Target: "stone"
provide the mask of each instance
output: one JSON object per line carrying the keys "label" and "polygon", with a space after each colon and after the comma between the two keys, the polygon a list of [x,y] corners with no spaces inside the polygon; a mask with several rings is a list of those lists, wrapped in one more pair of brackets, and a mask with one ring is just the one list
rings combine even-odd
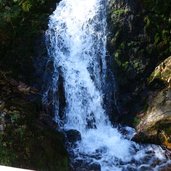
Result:
{"label": "stone", "polygon": [[64,133],[66,133],[67,140],[71,143],[74,143],[81,140],[81,135],[79,131],[71,129],[72,130],[68,130]]}
{"label": "stone", "polygon": [[171,149],[171,57],[166,58],[161,64],[157,66],[151,75],[148,81],[152,85],[153,83],[158,84],[160,83],[155,82],[155,80],[159,80],[163,82],[165,85],[165,87],[161,89],[155,89],[155,92],[154,90],[149,93],[148,102],[148,107],[146,113],[145,111],[145,115],[140,118],[141,120],[139,124],[138,124],[136,128],[138,132],[137,133],[133,138],[133,140],[140,142],[154,143],[161,144],[168,148],[169,149]]}
{"label": "stone", "polygon": [[40,91],[39,90],[33,87],[29,86],[23,82],[19,81],[18,83],[17,81],[13,79],[9,79],[8,83],[9,83],[11,87],[12,85],[13,90],[15,90],[19,91],[19,92],[27,95],[30,94],[36,94]]}
{"label": "stone", "polygon": [[101,171],[101,167],[99,163],[95,162],[90,163],[85,161],[86,160],[79,160],[81,161],[76,161],[78,162],[74,163],[73,167],[73,171]]}
{"label": "stone", "polygon": [[144,142],[148,142],[159,143],[159,145],[162,141],[162,144],[169,148],[171,148],[171,144],[169,144],[169,140],[171,136],[171,95],[170,97],[171,92],[171,88],[165,88],[165,89],[161,91],[153,98],[151,102],[149,102],[149,106],[145,115],[145,116],[142,117],[140,122],[136,127],[138,132],[134,137],[133,139],[137,141]]}

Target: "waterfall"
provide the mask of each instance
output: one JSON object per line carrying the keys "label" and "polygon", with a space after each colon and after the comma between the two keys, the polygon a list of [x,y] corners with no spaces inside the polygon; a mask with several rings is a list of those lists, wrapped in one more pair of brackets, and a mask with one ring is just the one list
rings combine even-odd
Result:
{"label": "waterfall", "polygon": [[[81,133],[81,140],[68,147],[71,154],[71,160],[73,164],[82,161],[89,165],[95,164],[99,166],[99,170],[105,171],[152,170],[158,170],[161,166],[166,164],[167,158],[164,152],[160,147],[153,145],[143,146],[130,141],[132,129],[130,128],[125,128],[127,135],[123,135],[116,127],[113,127],[104,109],[104,89],[106,82],[106,72],[107,68],[106,61],[106,0],[62,0],[58,5],[56,9],[50,17],[48,29],[46,33],[47,47],[49,56],[48,63],[52,62],[50,79],[48,79],[48,86],[44,94],[43,102],[52,105],[55,116],[55,120],[62,131],[75,130]],[[63,114],[60,112],[59,108],[61,108],[59,95],[61,90],[59,88],[59,79],[62,78],[63,92],[62,92],[65,99]],[[76,165],[74,169],[79,171],[82,169],[76,169]]]}

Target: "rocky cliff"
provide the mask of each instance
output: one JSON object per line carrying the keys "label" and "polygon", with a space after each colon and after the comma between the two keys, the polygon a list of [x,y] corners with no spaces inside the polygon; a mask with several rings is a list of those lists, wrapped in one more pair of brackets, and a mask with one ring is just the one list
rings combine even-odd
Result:
{"label": "rocky cliff", "polygon": [[[148,127],[152,132],[152,126],[155,131],[155,139],[158,132],[155,127],[163,127],[170,129],[169,123],[167,117],[169,117],[170,105],[170,90],[166,84],[168,81],[170,85],[170,76],[169,65],[171,50],[171,45],[170,41],[171,35],[170,29],[171,23],[171,15],[170,11],[171,5],[170,1],[137,0],[133,1],[125,0],[110,0],[108,4],[108,28],[109,32],[108,37],[108,53],[114,58],[113,69],[116,79],[118,89],[117,94],[117,104],[119,109],[118,112],[113,114],[113,120],[125,124],[129,124],[133,126],[137,125],[137,130],[143,130],[150,138],[151,132],[147,131]],[[166,66],[166,68],[160,69],[154,69],[158,66]],[[151,77],[160,77],[158,80]],[[149,102],[151,96],[155,97]],[[151,142],[157,142],[154,138]],[[150,121],[146,118],[151,118]],[[159,121],[162,123],[158,125]],[[152,82],[149,82],[150,78]]]}
{"label": "rocky cliff", "polygon": [[162,82],[165,86],[166,87],[161,90],[151,91],[150,95],[148,97],[148,107],[146,113],[145,111],[145,115],[140,118],[140,122],[137,126],[138,133],[137,134],[134,138],[136,140],[143,142],[152,142],[161,143],[168,148],[171,149],[171,86],[171,57],[169,57],[163,62],[158,66],[156,68],[152,74],[149,80],[149,84],[151,84],[157,80],[160,81],[160,85]]}
{"label": "rocky cliff", "polygon": [[[48,17],[52,12],[57,2],[56,0],[49,0],[51,1],[42,0],[6,1],[2,0],[0,3],[0,80],[0,156],[0,165],[5,165],[40,170],[53,170],[68,171],[68,155],[64,146],[64,136],[56,130],[56,124],[53,122],[51,117],[43,111],[41,100],[42,93],[41,89],[42,71],[46,69],[43,61],[47,54],[43,37],[45,30],[47,29]],[[35,69],[35,64],[39,59],[40,63],[40,71]]]}

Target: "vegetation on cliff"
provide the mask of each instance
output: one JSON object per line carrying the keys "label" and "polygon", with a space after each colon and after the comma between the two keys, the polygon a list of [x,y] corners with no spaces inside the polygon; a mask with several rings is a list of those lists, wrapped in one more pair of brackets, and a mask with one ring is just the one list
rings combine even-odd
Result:
{"label": "vegetation on cliff", "polygon": [[[41,102],[39,94],[40,90],[35,89],[28,85],[35,83],[36,78],[34,75],[35,70],[33,64],[35,57],[36,41],[40,39],[47,27],[48,17],[52,11],[57,1],[55,0],[0,0],[0,152],[0,164],[44,170],[68,170],[68,157],[63,145],[63,136],[54,130],[52,121],[48,123],[46,116],[41,114]],[[115,74],[119,89],[118,94],[118,106],[120,113],[116,120],[124,123],[138,125],[140,121],[141,128],[145,117],[143,115],[158,106],[158,108],[168,105],[168,97],[167,93],[170,92],[167,82],[170,78],[170,74],[153,69],[171,54],[171,34],[170,30],[171,26],[171,4],[170,0],[138,0],[134,1],[118,0],[111,0],[110,3],[108,19],[110,33],[108,41],[108,49],[115,62],[114,63]],[[163,142],[168,145],[171,133],[170,122],[165,123],[162,121],[155,124],[152,128],[158,137],[158,128],[161,130],[158,139],[164,139]],[[152,103],[147,102],[151,93],[154,98]],[[41,49],[42,53],[46,53],[46,49]],[[154,143],[154,139],[149,141]],[[149,131],[147,136],[151,135]],[[160,98],[160,103],[157,102]]]}
{"label": "vegetation on cliff", "polygon": [[[5,165],[41,170],[57,170],[64,171],[68,170],[68,160],[67,153],[64,147],[63,135],[56,131],[55,130],[56,127],[51,118],[47,116],[42,110],[41,103],[41,92],[39,86],[37,86],[39,90],[28,86],[36,83],[35,70],[33,63],[35,59],[35,51],[36,41],[40,42],[45,30],[47,29],[48,17],[53,10],[57,2],[56,0],[0,0],[0,165]],[[47,53],[45,48],[41,49],[42,53]]]}
{"label": "vegetation on cliff", "polygon": [[[167,138],[167,145],[170,140],[171,135],[170,128],[170,114],[167,112],[171,110],[169,95],[170,90],[168,87],[170,84],[170,58],[167,57],[171,55],[171,41],[170,43],[171,34],[170,30],[171,26],[171,2],[168,0],[164,1],[160,0],[143,0],[141,1],[137,0],[133,2],[131,1],[119,0],[109,2],[109,16],[108,20],[110,24],[109,26],[110,34],[108,46],[109,52],[113,56],[115,73],[119,89],[118,94],[118,103],[120,106],[120,113],[117,118],[120,122],[136,126],[139,132],[138,136],[139,142],[150,142],[157,143],[166,142],[166,136]],[[150,120],[146,118],[153,118]]]}
{"label": "vegetation on cliff", "polygon": [[35,47],[35,43],[36,39],[40,39],[40,35],[46,30],[48,21],[48,17],[53,10],[53,8],[57,2],[56,0],[0,0],[0,57],[1,55],[0,61],[0,65],[1,71],[6,72],[13,77],[17,79],[22,80],[26,82],[30,82],[33,80],[33,76],[34,70],[33,63]]}
{"label": "vegetation on cliff", "polygon": [[171,149],[171,97],[171,57],[170,57],[165,60],[158,66],[156,67],[154,71],[151,75],[149,79],[149,84],[157,86],[162,85],[165,87],[161,90],[152,91],[148,94],[150,94],[148,98],[148,108],[144,115],[141,119],[140,123],[138,123],[137,128],[138,132],[134,139],[143,142],[150,142],[161,143],[167,147],[167,148]]}
{"label": "vegetation on cliff", "polygon": [[22,83],[10,78],[4,77],[4,75],[0,74],[0,89],[1,87],[0,96],[0,159],[0,164],[18,167],[27,168],[45,171],[50,170],[59,170],[64,171],[68,170],[68,160],[67,153],[64,147],[64,138],[62,134],[58,133],[55,129],[56,125],[45,113],[41,112],[41,100],[37,90]]}
{"label": "vegetation on cliff", "polygon": [[108,17],[109,27],[110,33],[108,43],[108,48],[110,53],[113,57],[115,61],[114,67],[116,70],[117,81],[119,89],[119,96],[118,100],[120,104],[120,113],[125,116],[120,118],[124,123],[123,118],[128,118],[127,122],[131,121],[134,117],[133,115],[138,113],[140,114],[147,109],[146,101],[148,94],[148,88],[147,84],[148,78],[151,74],[156,66],[163,60],[170,56],[171,52],[171,44],[170,39],[171,35],[170,31],[171,23],[171,14],[170,12],[171,4],[169,0],[163,2],[159,0],[157,1],[144,0],[142,1],[137,0],[133,2],[131,1],[120,0],[116,1],[111,1],[109,5],[109,13]]}

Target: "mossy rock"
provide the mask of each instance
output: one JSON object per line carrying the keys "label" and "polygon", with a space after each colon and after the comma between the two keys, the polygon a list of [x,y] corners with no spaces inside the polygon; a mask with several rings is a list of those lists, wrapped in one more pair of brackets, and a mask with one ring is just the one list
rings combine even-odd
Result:
{"label": "mossy rock", "polygon": [[[37,94],[26,94],[22,91],[18,90],[17,86],[11,84],[9,78],[5,77],[0,77],[0,99],[1,103],[0,114],[0,125],[2,129],[0,129],[0,165],[6,165],[11,166],[31,169],[43,171],[57,171],[55,170],[64,171],[69,171],[68,155],[64,145],[64,138],[63,134],[58,132],[53,125],[54,124],[51,117],[49,115],[50,121],[42,120],[41,107],[41,97]],[[12,82],[17,83],[17,80]],[[51,122],[53,124],[47,124]]]}
{"label": "mossy rock", "polygon": [[170,88],[171,84],[171,57],[168,57],[168,58],[161,63],[161,64],[156,67],[154,71],[149,78],[149,83],[151,83],[156,79],[158,79],[162,81],[168,85]]}

